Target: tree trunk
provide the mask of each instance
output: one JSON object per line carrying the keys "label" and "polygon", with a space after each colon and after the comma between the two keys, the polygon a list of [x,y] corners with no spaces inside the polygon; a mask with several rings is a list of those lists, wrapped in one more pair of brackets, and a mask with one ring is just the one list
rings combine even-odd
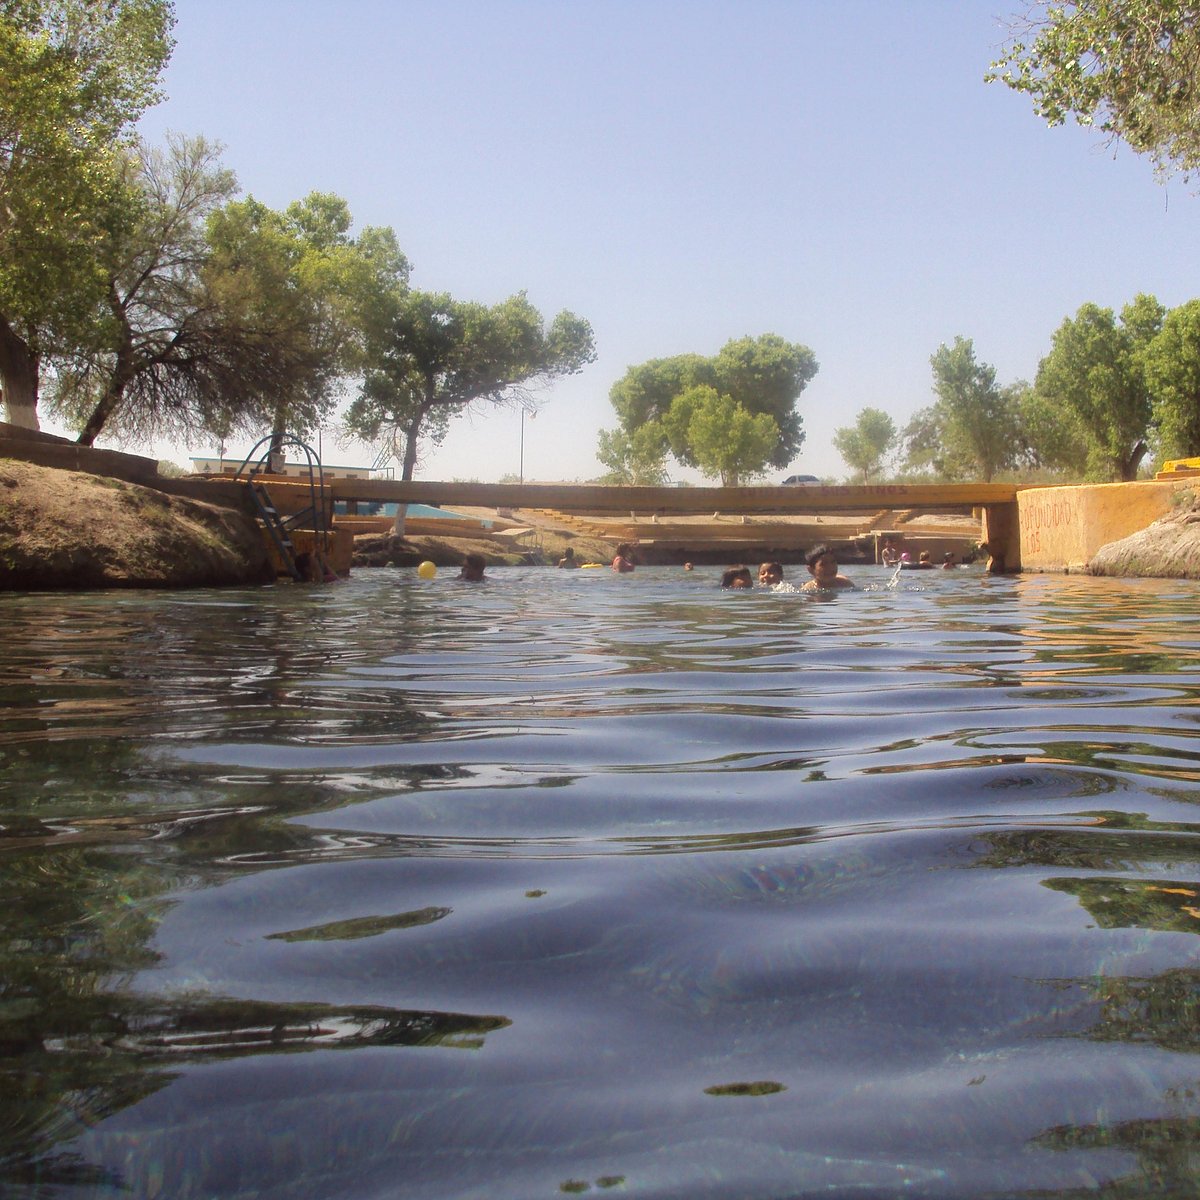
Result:
{"label": "tree trunk", "polygon": [[1139,467],[1149,448],[1144,439],[1139,439],[1131,449],[1125,460],[1119,464],[1120,468],[1122,481],[1133,481],[1137,479]]}
{"label": "tree trunk", "polygon": [[121,402],[126,388],[136,374],[133,335],[123,307],[114,287],[110,285],[108,301],[111,310],[120,328],[121,335],[112,372],[102,395],[77,438],[80,445],[91,446]]}
{"label": "tree trunk", "polygon": [[35,430],[39,428],[37,413],[39,370],[39,355],[27,342],[16,333],[4,317],[0,315],[0,388],[5,404],[6,418],[12,425]]}
{"label": "tree trunk", "polygon": [[77,440],[78,444],[91,447],[122,398],[125,382],[114,377],[109,383],[103,395],[91,413],[84,427],[78,435]]}
{"label": "tree trunk", "polygon": [[[415,473],[419,434],[425,412],[422,408],[405,430],[405,449],[402,464],[401,481],[410,481]],[[405,532],[405,524],[408,506],[405,502],[398,504],[392,532],[394,537],[403,537]]]}

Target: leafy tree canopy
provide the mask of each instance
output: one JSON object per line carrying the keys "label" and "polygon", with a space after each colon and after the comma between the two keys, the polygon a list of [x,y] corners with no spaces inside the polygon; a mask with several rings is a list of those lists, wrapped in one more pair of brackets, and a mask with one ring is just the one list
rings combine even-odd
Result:
{"label": "leafy tree canopy", "polygon": [[105,270],[97,261],[109,237],[127,221],[130,207],[120,149],[140,114],[158,98],[157,81],[172,48],[173,9],[166,0],[0,0],[0,259],[0,379],[11,419],[35,427],[39,368],[42,351],[87,336],[96,305],[105,293]]}
{"label": "leafy tree canopy", "polygon": [[854,426],[837,429],[833,436],[833,444],[848,466],[866,483],[878,476],[888,455],[894,450],[897,439],[897,431],[893,419],[882,410],[868,407],[859,412]]}
{"label": "leafy tree canopy", "polygon": [[80,440],[89,445],[104,428],[142,441],[161,434],[189,440],[205,434],[258,433],[269,427],[307,428],[332,398],[332,383],[358,363],[364,318],[407,282],[407,265],[390,230],[366,230],[357,243],[350,235],[351,218],[344,200],[316,192],[279,214],[252,200],[236,202],[237,180],[220,162],[220,149],[203,139],[174,136],[163,151],[140,145],[127,164],[134,222],[111,237],[105,251],[107,295],[95,314],[93,342],[53,356],[56,372],[52,396],[57,412],[82,430]]}
{"label": "leafy tree canopy", "polygon": [[770,413],[753,413],[729,394],[707,385],[698,385],[676,397],[663,422],[675,457],[682,458],[684,454],[708,477],[719,479],[722,486],[738,486],[750,479],[760,476],[782,439],[779,427]]}
{"label": "leafy tree canopy", "polygon": [[1159,448],[1163,458],[1200,456],[1200,300],[1193,300],[1167,312],[1157,335],[1152,338],[1142,354],[1146,383],[1153,397],[1153,410]]}
{"label": "leafy tree canopy", "polygon": [[905,431],[908,467],[917,471],[930,469],[944,478],[958,479],[976,476],[989,482],[998,471],[1015,465],[1022,451],[1016,388],[1002,389],[997,385],[995,368],[977,361],[972,341],[959,336],[951,346],[942,345],[931,358],[937,400],[932,406],[916,413]]}
{"label": "leafy tree canopy", "polygon": [[440,445],[452,419],[476,403],[533,405],[533,390],[555,379],[578,372],[595,358],[593,335],[589,322],[569,312],[560,312],[548,326],[523,291],[494,306],[453,300],[448,294],[413,291],[396,298],[390,319],[369,338],[365,350],[366,371],[360,391],[347,413],[347,431],[367,441],[389,440],[401,460],[403,479],[413,478],[422,436]]}
{"label": "leafy tree canopy", "polygon": [[1067,415],[1082,436],[1087,453],[1087,477],[1102,480],[1133,480],[1146,451],[1153,406],[1144,368],[1144,354],[1161,327],[1165,311],[1152,296],[1140,295],[1122,309],[1119,320],[1112,310],[1089,303],[1080,307],[1074,318],[1066,319],[1053,336],[1050,353],[1040,363],[1034,386],[1038,404]]}
{"label": "leafy tree canopy", "polygon": [[1152,158],[1161,175],[1176,169],[1191,173],[1200,163],[1200,7],[1192,0],[1081,0],[1075,3],[1031,3],[1014,27],[1014,38],[987,76],[1031,97],[1036,113],[1054,127],[1073,115],[1079,125],[1094,126]]}
{"label": "leafy tree canopy", "polygon": [[629,434],[620,428],[610,431],[600,430],[597,457],[607,470],[601,481],[610,485],[664,486],[668,480],[665,462],[667,447],[664,433],[658,422],[648,422]]}
{"label": "leafy tree canopy", "polygon": [[[784,467],[793,460],[804,442],[802,421],[795,408],[801,394],[819,369],[810,349],[787,341],[773,334],[731,340],[712,358],[689,354],[654,360],[630,368],[609,392],[623,431],[629,436],[650,423],[662,426],[673,456],[684,465],[704,468],[710,475],[726,477],[760,474],[767,466]],[[693,439],[693,420],[699,402],[697,389],[709,389],[730,402],[715,405],[708,396],[703,417],[694,430],[702,438],[720,413],[741,431],[758,430],[745,444],[759,445],[767,423],[752,420],[760,416],[769,418],[775,428],[775,441],[754,464],[739,451],[736,465],[720,466],[706,450],[702,451]]]}

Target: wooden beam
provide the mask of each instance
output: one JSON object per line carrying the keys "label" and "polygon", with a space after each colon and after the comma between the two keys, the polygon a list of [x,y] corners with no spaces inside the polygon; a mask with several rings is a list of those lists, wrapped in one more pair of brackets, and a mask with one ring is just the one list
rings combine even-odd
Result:
{"label": "wooden beam", "polygon": [[928,485],[765,487],[725,488],[713,487],[667,488],[540,484],[490,484],[455,482],[339,479],[328,482],[334,499],[498,508],[551,508],[566,512],[639,514],[666,513],[766,513],[770,514],[875,511],[886,508],[924,508],[936,511],[1016,502],[1017,485],[992,483]]}

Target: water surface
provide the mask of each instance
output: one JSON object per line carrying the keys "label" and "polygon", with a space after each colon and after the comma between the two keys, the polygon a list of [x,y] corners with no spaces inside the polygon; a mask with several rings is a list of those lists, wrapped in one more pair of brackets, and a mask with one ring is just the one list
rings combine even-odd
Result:
{"label": "water surface", "polygon": [[989,578],[971,570],[901,575],[850,568],[861,589],[818,600],[793,593],[721,593],[716,572],[511,569],[478,586],[396,570],[364,572],[337,587],[3,596],[0,609],[0,1191],[19,1197],[535,1198],[579,1194],[669,1197],[1194,1195],[1200,1122],[1200,637],[1195,583],[1050,577]]}

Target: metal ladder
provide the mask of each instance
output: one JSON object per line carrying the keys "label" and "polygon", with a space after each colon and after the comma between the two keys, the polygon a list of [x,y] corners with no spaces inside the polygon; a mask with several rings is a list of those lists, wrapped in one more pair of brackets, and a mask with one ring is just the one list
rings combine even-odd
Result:
{"label": "metal ladder", "polygon": [[[326,507],[322,467],[318,456],[308,444],[288,434],[271,434],[261,439],[244,459],[235,477],[245,479],[257,515],[276,549],[283,565],[294,580],[301,581],[304,577],[296,562],[297,556],[290,531],[307,522],[314,533],[314,543],[319,555],[323,557],[329,553],[331,515]],[[311,503],[307,507],[287,518],[282,517],[272,499],[265,481],[258,477],[271,473],[272,459],[289,448],[299,449],[304,454]]]}

